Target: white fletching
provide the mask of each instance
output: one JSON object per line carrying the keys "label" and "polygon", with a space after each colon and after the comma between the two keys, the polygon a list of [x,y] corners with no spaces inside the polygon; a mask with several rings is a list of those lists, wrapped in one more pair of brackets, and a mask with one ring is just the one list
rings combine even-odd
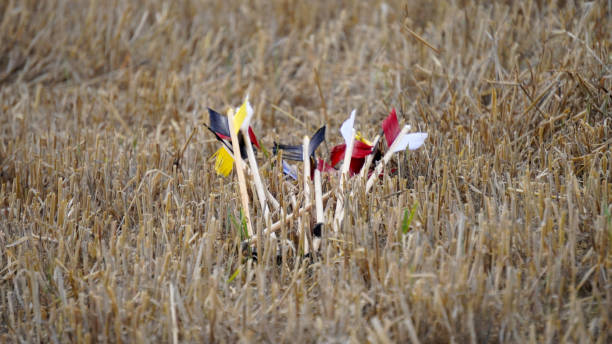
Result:
{"label": "white fletching", "polygon": [[352,135],[352,131],[354,126],[356,111],[357,110],[352,110],[350,117],[343,123],[340,129],[340,131],[347,145],[349,144],[349,140],[353,139]]}
{"label": "white fletching", "polygon": [[400,141],[393,145],[392,150],[393,153],[402,151],[406,149],[415,150],[422,146],[424,142],[428,135],[427,133],[419,132],[415,133],[406,134],[395,139]]}

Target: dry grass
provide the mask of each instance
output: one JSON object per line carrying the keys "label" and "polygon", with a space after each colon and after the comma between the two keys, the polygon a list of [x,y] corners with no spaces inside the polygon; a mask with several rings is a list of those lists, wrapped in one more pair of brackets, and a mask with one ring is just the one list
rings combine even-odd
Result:
{"label": "dry grass", "polygon": [[[612,15],[609,2],[521,1],[491,4],[472,1],[372,1],[339,3],[332,1],[127,1],[5,0],[0,6],[0,341],[17,342],[172,342],[316,342],[610,342],[612,314],[612,115]],[[372,139],[391,106],[400,109],[400,120],[430,134],[424,149],[396,157],[400,176],[387,175],[368,195],[363,192],[364,180],[352,179],[353,196],[345,199],[346,216],[341,234],[325,231],[321,251],[311,262],[286,248],[279,265],[270,241],[260,242],[258,262],[245,258],[235,221],[241,211],[235,173],[224,179],[216,175],[208,158],[219,146],[200,124],[207,120],[206,105],[221,110],[239,104],[248,90],[256,109],[254,128],[269,149],[274,139],[295,143],[324,123],[328,124],[327,149],[341,141],[337,128],[353,107],[358,108],[357,128]],[[264,183],[289,212],[292,193],[300,204],[302,185],[283,181],[273,159],[257,154]],[[417,205],[408,234],[400,234],[405,211]],[[260,209],[251,208],[254,229],[266,227]],[[295,239],[296,221],[282,228],[281,236]],[[322,191],[333,191],[337,177],[327,176]],[[332,218],[336,196],[335,192],[327,203],[327,220]],[[315,213],[302,215],[302,223],[310,223]],[[195,133],[181,158],[180,151],[195,129]]]}

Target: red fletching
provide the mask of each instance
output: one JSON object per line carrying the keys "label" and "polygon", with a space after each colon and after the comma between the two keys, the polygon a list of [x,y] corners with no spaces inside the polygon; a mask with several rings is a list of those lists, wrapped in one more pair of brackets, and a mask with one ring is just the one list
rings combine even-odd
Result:
{"label": "red fletching", "polygon": [[[350,160],[364,158],[373,152],[373,147],[367,144],[360,141],[355,141],[354,143],[353,152]],[[343,160],[346,149],[346,144],[342,144],[336,146],[332,148],[330,158],[331,166],[336,166],[339,162]]]}
{"label": "red fletching", "polygon": [[352,176],[358,174],[363,166],[365,162],[365,158],[357,158],[353,157],[351,160],[349,167],[350,176]]}
{"label": "red fletching", "polygon": [[392,146],[391,145],[397,137],[400,132],[399,124],[398,122],[395,108],[393,108],[390,113],[388,117],[383,121],[382,126],[383,132],[384,130],[385,137],[388,147]]}
{"label": "red fletching", "polygon": [[323,159],[319,159],[317,166],[317,169],[322,172],[331,172],[336,170],[330,165],[326,163]]}
{"label": "red fletching", "polygon": [[[350,163],[349,168],[350,175],[352,176],[359,173],[365,162],[365,158],[373,152],[373,147],[367,144],[360,141],[355,141]],[[344,159],[346,148],[346,144],[342,144],[332,148],[330,160],[331,166],[335,166]]]}
{"label": "red fletching", "polygon": [[219,137],[225,140],[231,140],[231,138],[222,134],[218,132],[215,132]]}
{"label": "red fletching", "polygon": [[331,166],[336,166],[339,162],[343,160],[345,154],[346,148],[346,144],[342,144],[340,145],[334,146],[331,151],[330,162],[331,162]]}
{"label": "red fletching", "polygon": [[252,129],[253,128],[249,126],[248,131],[249,136],[250,140],[254,146],[255,145],[258,149],[262,149],[261,148],[254,133]]}
{"label": "red fletching", "polygon": [[[252,129],[252,127],[248,127],[248,132],[250,140],[254,146],[255,145],[258,149],[261,149],[260,145],[258,142],[257,138]],[[217,131],[214,132],[222,139],[226,140],[231,141],[231,137],[225,135]]]}
{"label": "red fletching", "polygon": [[355,140],[354,145],[352,156],[352,159],[359,158],[363,158],[372,153],[373,147],[363,142]]}

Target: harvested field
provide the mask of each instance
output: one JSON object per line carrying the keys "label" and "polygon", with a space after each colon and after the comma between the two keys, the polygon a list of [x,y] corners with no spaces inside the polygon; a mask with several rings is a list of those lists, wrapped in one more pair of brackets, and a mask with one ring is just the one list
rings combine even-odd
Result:
{"label": "harvested field", "polygon": [[[517,343],[612,343],[612,6],[610,1],[361,1],[230,0],[130,1],[0,0],[0,342],[232,342]],[[342,183],[338,172],[323,173],[324,221],[320,250],[305,255],[313,243],[314,208],[279,225],[277,241],[262,231],[312,201],[302,179],[304,165],[297,162],[299,181],[283,176],[279,157],[272,154],[273,143],[302,144],[301,138],[327,124],[326,140],[316,153],[327,160],[333,146],[344,142],[338,128],[356,108],[355,129],[372,141],[381,131],[381,121],[396,107],[399,123],[429,134],[422,148],[395,154],[368,193],[365,178],[355,176]],[[265,215],[248,174],[248,210],[243,206],[235,167],[228,177],[217,175],[211,155],[222,146],[206,128],[209,107],[222,113],[241,104],[247,94],[255,110],[251,124],[263,147],[256,157],[264,187],[280,204]],[[247,211],[258,240],[244,241]],[[338,201],[345,212],[337,232],[332,229]]]}

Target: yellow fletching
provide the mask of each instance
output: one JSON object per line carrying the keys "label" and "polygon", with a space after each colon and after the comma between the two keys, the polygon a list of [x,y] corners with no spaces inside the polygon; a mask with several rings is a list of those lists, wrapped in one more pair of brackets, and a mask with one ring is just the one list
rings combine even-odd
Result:
{"label": "yellow fletching", "polygon": [[233,118],[233,127],[235,132],[238,133],[243,122],[247,116],[247,102],[245,99],[245,101],[235,114]]}
{"label": "yellow fletching", "polygon": [[372,146],[372,142],[366,139],[362,136],[360,132],[357,132],[355,136],[355,139],[364,143],[370,146]]}
{"label": "yellow fletching", "polygon": [[217,174],[225,176],[228,176],[231,171],[232,171],[234,160],[230,153],[229,153],[225,147],[221,147],[220,149],[215,152],[211,158],[216,158],[215,165],[215,169]]}

